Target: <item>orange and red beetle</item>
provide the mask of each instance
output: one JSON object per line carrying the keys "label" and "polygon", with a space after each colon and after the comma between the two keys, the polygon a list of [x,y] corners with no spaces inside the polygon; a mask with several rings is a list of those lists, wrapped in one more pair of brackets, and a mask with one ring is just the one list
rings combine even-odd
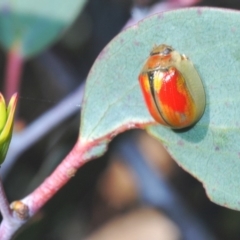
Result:
{"label": "orange and red beetle", "polygon": [[192,125],[200,119],[204,111],[206,103],[204,87],[198,74],[191,61],[184,55],[182,55],[176,51],[170,46],[163,44],[153,48],[139,76],[139,81],[144,97],[147,106],[150,113],[155,120],[161,124],[176,129],[181,129]]}

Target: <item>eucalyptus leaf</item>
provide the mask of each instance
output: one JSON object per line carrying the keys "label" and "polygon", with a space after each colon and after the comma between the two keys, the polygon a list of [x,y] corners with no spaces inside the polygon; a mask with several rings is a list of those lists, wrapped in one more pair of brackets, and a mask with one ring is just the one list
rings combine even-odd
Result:
{"label": "eucalyptus leaf", "polygon": [[206,92],[206,106],[205,113],[197,124],[191,128],[180,131],[174,131],[168,128],[160,126],[149,126],[148,131],[161,141],[176,161],[185,169],[201,181],[204,185],[210,198],[215,202],[221,205],[240,210],[240,68],[240,12],[228,10],[209,8],[192,8],[172,11],[154,15],[123,31],[107,45],[97,59],[88,77],[82,114],[80,138],[86,141],[96,141],[119,131],[125,127],[126,129],[143,124],[150,123],[152,119],[145,105],[138,81],[138,76],[145,61],[154,45],[164,43],[170,45],[179,52],[188,56],[195,66],[203,82]]}
{"label": "eucalyptus leaf", "polygon": [[27,0],[0,0],[0,42],[4,48],[8,51],[12,48],[19,47],[22,57],[29,57],[42,51],[56,40],[60,35],[73,21],[84,6],[86,0],[70,0],[66,1],[58,0],[50,0],[52,1],[44,0],[39,1]]}

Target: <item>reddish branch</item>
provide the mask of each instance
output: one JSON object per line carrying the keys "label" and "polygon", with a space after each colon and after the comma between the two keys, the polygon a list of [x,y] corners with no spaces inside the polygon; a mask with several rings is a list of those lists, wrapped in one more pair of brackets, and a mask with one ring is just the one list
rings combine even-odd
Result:
{"label": "reddish branch", "polygon": [[19,47],[13,47],[8,53],[7,57],[7,61],[6,70],[4,95],[7,102],[9,101],[11,97],[14,93],[19,92],[20,82],[22,70],[22,68],[24,60],[20,53]]}
{"label": "reddish branch", "polygon": [[84,154],[94,145],[90,143],[84,143],[78,140],[76,144],[72,150],[55,170],[42,184],[29,195],[21,201],[28,206],[29,210],[29,216],[32,216],[59,190],[74,176],[76,172],[86,161],[84,158]]}

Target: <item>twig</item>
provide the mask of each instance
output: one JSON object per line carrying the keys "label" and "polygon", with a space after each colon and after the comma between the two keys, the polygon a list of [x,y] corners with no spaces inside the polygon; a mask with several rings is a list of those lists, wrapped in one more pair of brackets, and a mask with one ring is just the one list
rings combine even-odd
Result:
{"label": "twig", "polygon": [[[78,169],[87,161],[84,156],[89,149],[94,146],[95,142],[89,143],[84,143],[79,140],[76,144],[72,150],[55,170],[43,183],[30,194],[22,200],[13,202],[11,205],[14,211],[12,217],[6,212],[11,210],[9,209],[3,209],[4,217],[3,221],[0,227],[0,240],[9,240],[18,229],[43,206],[48,200],[54,196],[56,192],[62,188],[75,174]],[[8,205],[4,203],[4,208]],[[3,197],[2,201],[6,201]],[[0,202],[0,207],[2,207],[1,204]]]}
{"label": "twig", "polygon": [[7,220],[5,221],[10,221],[12,217],[12,211],[10,210],[9,203],[6,196],[4,188],[2,184],[2,180],[0,178],[0,209],[3,219]]}
{"label": "twig", "polygon": [[14,234],[15,230],[10,226],[9,225],[8,221],[5,220],[5,219],[1,222],[0,229],[0,239],[3,240],[7,240],[11,239],[12,235]]}
{"label": "twig", "polygon": [[20,49],[19,44],[15,44],[9,51],[7,57],[6,73],[5,80],[4,85],[5,83],[4,95],[7,102],[9,101],[11,97],[15,92],[19,92],[20,81],[21,77],[22,69],[24,60],[21,55],[20,53]]}
{"label": "twig", "polygon": [[[18,228],[24,224],[26,219],[19,216],[19,213],[21,213],[22,207],[26,207],[22,204],[19,208],[19,204],[15,207],[14,211],[11,210],[3,187],[1,179],[0,180],[0,209],[3,219],[0,226],[0,239],[3,240],[7,240],[11,239],[12,235],[15,233]],[[27,211],[24,211],[28,213],[28,208]],[[28,217],[28,214],[25,216]]]}
{"label": "twig", "polygon": [[86,161],[86,159],[84,159],[84,155],[90,148],[94,146],[94,142],[90,143],[84,143],[78,140],[76,144],[69,154],[66,157],[49,177],[37,188],[30,194],[21,201],[29,207],[29,213],[30,217],[32,216],[59,190],[74,176],[76,172]]}

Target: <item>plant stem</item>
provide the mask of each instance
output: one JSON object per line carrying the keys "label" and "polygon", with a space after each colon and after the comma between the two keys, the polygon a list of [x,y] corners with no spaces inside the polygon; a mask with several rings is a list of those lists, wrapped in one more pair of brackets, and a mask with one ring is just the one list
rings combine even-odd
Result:
{"label": "plant stem", "polygon": [[3,219],[2,223],[1,221],[0,230],[0,239],[3,240],[11,240],[13,235],[14,235],[17,230],[26,222],[24,221],[22,221],[13,217],[11,222],[7,221],[9,220]]}
{"label": "plant stem", "polygon": [[[54,196],[56,192],[62,188],[75,174],[78,169],[87,161],[84,155],[93,147],[98,143],[98,141],[88,142],[81,142],[79,139],[72,150],[55,170],[41,185],[30,194],[22,200],[13,202],[16,203],[14,209],[13,214],[9,207],[2,184],[0,182],[0,209],[3,216],[3,220],[0,227],[0,240],[10,240],[14,233],[26,222],[28,218],[33,216],[46,202]],[[26,207],[24,209],[19,207]],[[21,210],[27,210],[24,212]]]}
{"label": "plant stem", "polygon": [[7,61],[6,70],[5,81],[4,92],[5,98],[7,101],[8,102],[13,94],[16,92],[19,92],[20,82],[22,70],[22,68],[24,60],[20,53],[20,48],[18,44],[16,44],[10,50],[7,55]]}
{"label": "plant stem", "polygon": [[2,183],[1,178],[0,180],[0,209],[2,216],[3,219],[0,226],[0,239],[3,240],[10,240],[12,236],[15,232],[23,223],[17,219],[14,219],[13,214],[12,216],[12,211],[9,206],[9,203],[6,197],[6,196]]}
{"label": "plant stem", "polygon": [[76,172],[86,161],[84,158],[84,154],[93,146],[94,146],[93,142],[88,144],[88,142],[84,143],[78,140],[76,144],[71,151],[61,163],[49,177],[36,189],[30,194],[21,201],[28,206],[29,210],[29,215],[30,217],[34,215],[48,200],[54,196],[56,192],[62,188],[75,174]]}
{"label": "plant stem", "polygon": [[5,219],[7,221],[11,221],[12,215],[12,211],[10,210],[9,203],[6,196],[3,185],[1,179],[0,180],[0,209],[3,219]]}
{"label": "plant stem", "polygon": [[10,227],[12,226],[9,226],[9,224],[4,218],[2,222],[1,221],[0,232],[0,239],[3,240],[10,240],[15,231],[16,230]]}

